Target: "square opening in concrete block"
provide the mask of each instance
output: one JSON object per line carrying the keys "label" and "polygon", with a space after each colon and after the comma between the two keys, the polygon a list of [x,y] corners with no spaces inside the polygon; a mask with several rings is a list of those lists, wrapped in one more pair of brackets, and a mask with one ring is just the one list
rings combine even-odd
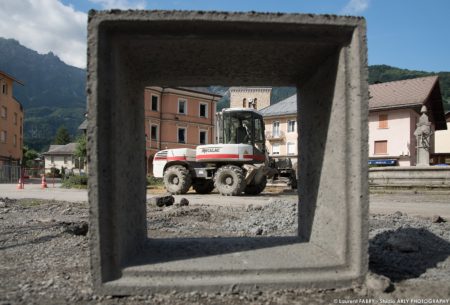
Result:
{"label": "square opening in concrete block", "polygon": [[[367,64],[364,20],[359,18],[289,14],[141,11],[93,12],[89,16],[89,34],[88,91],[89,115],[88,138],[90,172],[89,180],[91,264],[95,289],[98,293],[117,294],[147,293],[157,291],[197,289],[227,290],[232,286],[244,289],[264,286],[275,287],[337,287],[360,281],[367,271],[367,218],[368,206],[367,183]],[[143,89],[150,84],[165,86],[204,86],[212,83],[235,86],[284,85],[297,86],[299,94],[298,112],[303,119],[299,121],[299,207],[297,236],[254,239],[243,238],[147,239],[144,122],[142,111],[144,104]]]}
{"label": "square opening in concrete block", "polygon": [[[146,161],[150,184],[147,193],[148,238],[225,237],[241,237],[296,236],[298,231],[297,161],[297,147],[298,141],[297,96],[295,87],[274,87],[268,85],[255,87],[226,87],[222,86],[192,87],[183,86],[175,87],[147,86],[144,93]],[[161,188],[175,195],[168,197]]]}

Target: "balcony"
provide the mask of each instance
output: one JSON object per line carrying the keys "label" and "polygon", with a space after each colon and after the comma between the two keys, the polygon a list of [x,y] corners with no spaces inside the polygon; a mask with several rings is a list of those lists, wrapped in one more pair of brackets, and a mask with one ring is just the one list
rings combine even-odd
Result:
{"label": "balcony", "polygon": [[279,131],[275,133],[274,133],[271,131],[267,131],[265,134],[266,140],[273,142],[277,141],[281,141],[285,139],[285,135],[283,131]]}

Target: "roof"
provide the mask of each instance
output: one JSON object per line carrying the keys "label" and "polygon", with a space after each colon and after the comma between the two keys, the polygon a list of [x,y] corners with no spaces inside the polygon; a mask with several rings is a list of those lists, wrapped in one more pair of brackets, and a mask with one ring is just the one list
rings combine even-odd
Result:
{"label": "roof", "polygon": [[72,155],[74,154],[76,149],[77,143],[69,143],[65,145],[50,145],[49,150],[46,152],[42,154],[44,155]]}
{"label": "roof", "polygon": [[416,105],[421,106],[426,101],[435,85],[438,80],[438,76],[430,76],[428,77],[423,77],[405,80],[395,81],[370,85],[369,88],[370,93],[369,104],[369,110],[384,108],[388,108],[407,107]]}
{"label": "roof", "polygon": [[78,129],[81,130],[87,130],[88,122],[86,118],[79,126]]}
{"label": "roof", "polygon": [[295,94],[277,103],[267,107],[260,110],[259,111],[264,117],[273,116],[279,116],[286,115],[297,114],[297,94]]}
{"label": "roof", "polygon": [[5,72],[0,70],[0,74],[10,79],[23,86],[24,85],[22,81],[18,80]]}
{"label": "roof", "polygon": [[411,79],[375,84],[369,86],[369,110],[379,110],[405,108],[417,108],[418,111],[422,105],[426,105],[432,117],[431,121],[434,122],[436,130],[443,130],[447,129],[439,83],[439,76],[430,76]]}
{"label": "roof", "polygon": [[183,90],[190,92],[207,94],[213,96],[220,97],[224,96],[217,93],[211,92],[208,88],[204,87],[173,87],[174,89]]}

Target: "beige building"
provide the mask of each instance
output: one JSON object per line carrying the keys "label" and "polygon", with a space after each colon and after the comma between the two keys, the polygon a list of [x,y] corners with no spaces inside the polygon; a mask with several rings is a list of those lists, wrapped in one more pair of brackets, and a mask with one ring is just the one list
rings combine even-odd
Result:
{"label": "beige building", "polygon": [[[373,165],[391,165],[410,166],[416,164],[416,140],[414,133],[419,117],[419,112],[422,106],[427,106],[432,129],[435,133],[435,139],[430,142],[431,164],[445,163],[450,164],[450,132],[448,134],[449,114],[444,118],[443,106],[438,77],[432,76],[370,85],[369,115],[368,119],[369,131],[369,163]],[[264,117],[266,133],[266,141],[269,152],[272,157],[290,157],[295,164],[297,157],[297,94],[260,111]]]}
{"label": "beige building", "polygon": [[297,163],[298,151],[298,141],[297,118],[297,94],[290,97],[275,104],[258,111],[264,116],[265,128],[266,144],[270,157],[289,157],[294,165]]}
{"label": "beige building", "polygon": [[[428,110],[427,114],[431,123],[432,131],[445,130],[446,126],[440,89],[439,80],[438,76],[430,76],[375,84],[369,86],[370,95],[369,104],[369,163],[372,165],[387,165],[414,166],[417,162],[416,150],[417,145],[416,138],[414,134],[418,123],[422,106],[426,106]],[[432,136],[430,143],[429,151],[432,155],[435,151],[434,140]]]}
{"label": "beige building", "polygon": [[21,159],[23,154],[22,150],[23,146],[23,127],[24,113],[23,108],[19,101],[16,100],[13,95],[13,86],[14,82],[23,85],[22,83],[13,77],[1,71],[0,72],[0,165],[19,165]]}
{"label": "beige building", "polygon": [[232,87],[229,89],[230,95],[230,108],[252,108],[258,110],[268,107],[270,104],[271,94],[272,88],[268,87]]}

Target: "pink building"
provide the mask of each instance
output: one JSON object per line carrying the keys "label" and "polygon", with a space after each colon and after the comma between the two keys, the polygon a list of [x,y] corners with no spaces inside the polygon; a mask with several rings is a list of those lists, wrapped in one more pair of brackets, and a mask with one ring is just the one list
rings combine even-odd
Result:
{"label": "pink building", "polygon": [[153,158],[156,152],[164,149],[179,148],[195,148],[197,145],[215,143],[215,123],[216,103],[222,96],[201,91],[184,88],[177,88],[147,87],[145,90],[144,102],[145,100],[145,123],[146,145],[147,169],[148,174],[152,172],[152,164]]}
{"label": "pink building", "polygon": [[[391,163],[403,166],[411,166],[416,164],[416,140],[414,133],[419,117],[420,110],[423,105],[427,106],[429,116],[433,130],[443,130],[447,128],[443,108],[439,84],[439,80],[437,76],[431,76],[406,80],[389,82],[371,85],[369,89],[370,93],[369,106],[369,157],[371,164],[377,164],[386,165]],[[434,154],[434,138],[432,138],[430,150],[430,154]]]}

